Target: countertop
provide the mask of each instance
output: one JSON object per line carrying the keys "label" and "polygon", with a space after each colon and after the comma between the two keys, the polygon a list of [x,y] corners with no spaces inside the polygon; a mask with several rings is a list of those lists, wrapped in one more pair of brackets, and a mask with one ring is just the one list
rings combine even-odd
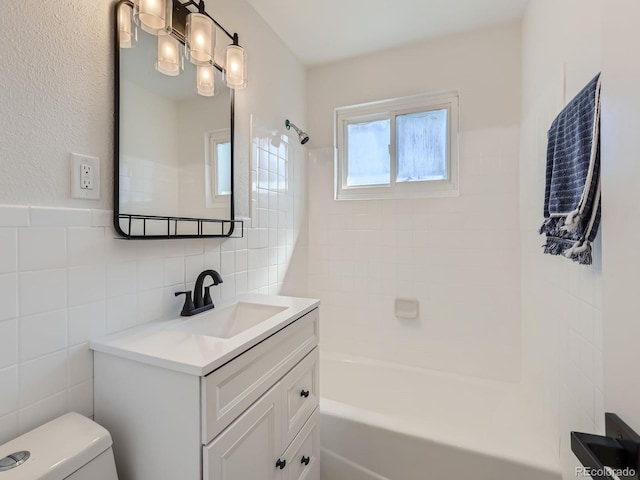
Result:
{"label": "countertop", "polygon": [[228,339],[186,332],[177,328],[181,323],[197,317],[215,316],[216,311],[230,305],[222,305],[193,317],[179,317],[177,319],[151,322],[90,341],[90,348],[94,351],[117,356],[184,373],[200,376],[205,376],[288,325],[297,319],[319,306],[319,300],[315,299],[281,296],[272,296],[252,294],[239,297],[237,301],[285,307],[285,309],[266,320]]}

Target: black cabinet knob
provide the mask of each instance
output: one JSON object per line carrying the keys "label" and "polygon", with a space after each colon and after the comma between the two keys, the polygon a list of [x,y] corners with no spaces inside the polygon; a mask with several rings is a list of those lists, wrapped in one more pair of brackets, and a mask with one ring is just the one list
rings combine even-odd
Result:
{"label": "black cabinet knob", "polygon": [[283,469],[285,468],[286,464],[286,460],[284,460],[278,459],[276,463],[276,467],[282,470]]}
{"label": "black cabinet knob", "polygon": [[309,397],[310,392],[307,390],[302,390],[300,394],[300,396],[305,397],[305,398]]}
{"label": "black cabinet knob", "polygon": [[303,456],[301,460],[301,464],[308,465],[310,461],[310,457]]}

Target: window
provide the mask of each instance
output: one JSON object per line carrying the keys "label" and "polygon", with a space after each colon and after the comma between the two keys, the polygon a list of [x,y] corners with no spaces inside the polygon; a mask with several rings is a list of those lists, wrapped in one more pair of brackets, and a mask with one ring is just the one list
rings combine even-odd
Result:
{"label": "window", "polygon": [[205,186],[206,187],[207,207],[211,207],[217,204],[224,203],[228,203],[231,193],[231,148],[230,133],[229,129],[217,131],[208,133],[206,140],[207,144]]}
{"label": "window", "polygon": [[336,109],[336,199],[368,199],[455,196],[458,192],[458,93],[447,93],[416,96],[340,108]]}

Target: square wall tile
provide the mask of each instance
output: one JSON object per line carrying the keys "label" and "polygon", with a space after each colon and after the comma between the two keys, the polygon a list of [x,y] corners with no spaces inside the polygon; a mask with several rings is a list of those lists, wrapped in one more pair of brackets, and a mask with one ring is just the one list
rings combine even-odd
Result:
{"label": "square wall tile", "polygon": [[194,285],[198,276],[204,269],[204,255],[197,255],[195,256],[189,256],[185,257],[184,261],[185,265],[185,281],[187,285]]}
{"label": "square wall tile", "polygon": [[112,333],[136,325],[138,316],[138,298],[136,294],[130,294],[122,296],[107,299],[106,312],[106,333]]}
{"label": "square wall tile", "polygon": [[124,262],[122,263],[109,264],[106,268],[106,296],[109,298],[137,292],[137,262]]}
{"label": "square wall tile", "polygon": [[66,234],[66,229],[62,228],[24,228],[19,230],[18,235],[18,269],[23,272],[27,271],[46,270],[65,267],[67,263]]}
{"label": "square wall tile", "polygon": [[185,283],[185,262],[182,257],[164,258],[163,265],[163,286],[169,286],[183,284]]}
{"label": "square wall tile", "polygon": [[16,412],[0,417],[0,444],[3,444],[19,436],[19,425],[18,414],[19,413]]}
{"label": "square wall tile", "polygon": [[17,268],[17,230],[12,228],[0,228],[0,274],[10,273],[14,273]]}
{"label": "square wall tile", "polygon": [[20,318],[19,322],[20,356],[20,362],[31,360],[62,349],[67,346],[67,318],[65,309],[56,311],[30,316]]}
{"label": "square wall tile", "polygon": [[20,410],[19,415],[19,423],[20,433],[23,434],[39,426],[64,414],[68,411],[67,396],[67,391],[62,391]]}
{"label": "square wall tile", "polygon": [[89,348],[89,343],[85,343],[69,348],[68,352],[67,369],[67,385],[70,386],[76,385],[87,381],[93,379],[93,353]]}
{"label": "square wall tile", "polygon": [[68,345],[73,346],[96,338],[105,334],[106,328],[105,320],[106,316],[106,305],[105,300],[101,301],[69,308],[67,314],[67,321]]}
{"label": "square wall tile", "polygon": [[145,323],[151,321],[160,319],[163,317],[164,309],[164,302],[163,300],[164,288],[150,290],[138,293],[138,323]]}
{"label": "square wall tile", "polygon": [[162,287],[162,265],[163,267],[162,259],[152,259],[150,260],[145,260],[138,263],[138,291],[143,291]]}
{"label": "square wall tile", "polygon": [[237,250],[235,253],[235,272],[245,272],[248,268],[248,250],[244,249],[242,250]]}
{"label": "square wall tile", "polygon": [[19,398],[20,406],[24,407],[40,401],[50,396],[65,390],[67,383],[67,349],[48,355],[44,356],[32,361],[23,363],[20,366]]}
{"label": "square wall tile", "polygon": [[105,261],[105,233],[104,228],[69,228],[67,231],[67,246],[68,266],[75,266],[102,263]]}
{"label": "square wall tile", "polygon": [[8,275],[0,275],[0,321],[15,318],[17,315],[17,276],[13,273]]}
{"label": "square wall tile", "polygon": [[18,367],[14,366],[6,369],[0,370],[0,384],[2,387],[0,390],[0,417],[10,413],[18,408]]}
{"label": "square wall tile", "polygon": [[235,271],[235,252],[230,251],[228,252],[222,252],[221,255],[221,272],[220,270],[221,275],[232,275]]}
{"label": "square wall tile", "polygon": [[69,411],[76,412],[88,417],[92,417],[94,413],[93,410],[94,399],[93,392],[93,381],[90,380],[72,387],[68,390],[68,407]]}
{"label": "square wall tile", "polygon": [[21,316],[25,316],[49,311],[58,310],[66,307],[67,301],[67,280],[66,269],[51,270],[21,273],[19,276],[19,308]]}
{"label": "square wall tile", "polygon": [[18,333],[17,322],[16,318],[11,320],[7,320],[0,322],[0,369],[6,368],[17,363],[18,359]]}
{"label": "square wall tile", "polygon": [[68,302],[69,306],[76,306],[99,301],[105,299],[105,266],[102,264],[98,265],[91,265],[72,267],[68,269]]}

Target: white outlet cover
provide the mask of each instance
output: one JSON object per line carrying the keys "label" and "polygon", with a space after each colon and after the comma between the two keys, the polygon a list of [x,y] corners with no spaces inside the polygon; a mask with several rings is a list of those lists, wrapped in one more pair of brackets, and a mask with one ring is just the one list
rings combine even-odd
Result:
{"label": "white outlet cover", "polygon": [[[100,178],[100,158],[72,153],[71,156],[70,166],[71,176],[71,194],[72,198],[83,199],[96,200],[100,199],[100,187],[101,183]],[[82,184],[81,165],[88,165],[92,167],[93,183],[93,189],[85,189],[81,188]]]}

